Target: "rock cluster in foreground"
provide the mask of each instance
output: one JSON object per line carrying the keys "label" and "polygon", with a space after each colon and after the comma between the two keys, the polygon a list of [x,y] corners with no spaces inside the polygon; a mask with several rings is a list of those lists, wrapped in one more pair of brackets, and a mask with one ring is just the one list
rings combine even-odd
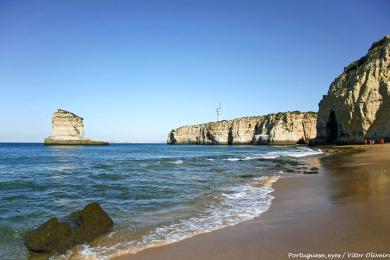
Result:
{"label": "rock cluster in foreground", "polygon": [[111,230],[113,225],[113,221],[98,203],[91,203],[84,208],[83,210],[75,212],[60,221],[55,217],[50,219],[36,229],[29,232],[25,235],[24,239],[26,247],[33,252],[46,253],[61,253],[77,244],[81,244],[85,242],[89,242],[101,235],[105,234]]}
{"label": "rock cluster in foreground", "polygon": [[365,56],[345,67],[343,73],[337,77],[331,85],[328,92],[319,103],[319,107],[317,127],[317,143],[363,143],[365,139],[379,140],[382,138],[390,142],[390,35],[386,35],[382,40],[373,43],[366,56]]}
{"label": "rock cluster in foreground", "polygon": [[99,141],[93,141],[85,137],[84,132],[84,128],[83,119],[75,114],[61,109],[59,109],[53,114],[52,121],[52,130],[50,136],[44,140],[44,143],[48,145],[101,145],[108,144],[107,142]]}
{"label": "rock cluster in foreground", "polygon": [[283,113],[271,114],[264,116],[245,117],[232,120],[227,120],[196,125],[184,126],[173,130],[169,133],[167,143],[170,144],[293,144],[306,142],[316,137],[316,128],[317,118],[316,113],[310,112],[287,112]]}

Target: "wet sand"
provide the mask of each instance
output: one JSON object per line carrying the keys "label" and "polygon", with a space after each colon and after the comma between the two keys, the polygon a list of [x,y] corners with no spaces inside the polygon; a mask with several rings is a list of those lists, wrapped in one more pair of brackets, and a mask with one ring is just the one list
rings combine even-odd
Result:
{"label": "wet sand", "polygon": [[308,159],[311,165],[319,168],[319,174],[301,175],[280,179],[274,186],[274,199],[269,210],[256,219],[209,233],[199,235],[174,244],[145,250],[133,255],[122,256],[116,259],[243,259],[289,259],[289,253],[341,253],[390,253],[390,144],[384,145],[362,146],[326,147],[334,153],[326,157]]}

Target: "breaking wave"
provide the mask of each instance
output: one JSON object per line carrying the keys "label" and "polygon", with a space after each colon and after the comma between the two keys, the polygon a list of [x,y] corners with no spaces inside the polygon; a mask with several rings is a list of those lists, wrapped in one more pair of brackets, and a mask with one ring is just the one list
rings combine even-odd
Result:
{"label": "breaking wave", "polygon": [[271,184],[278,179],[274,177],[266,185],[262,187],[261,182],[270,177],[265,177],[255,178],[246,184],[228,187],[224,188],[214,202],[210,204],[200,213],[194,216],[169,225],[164,225],[153,230],[138,240],[124,241],[111,246],[93,247],[85,245],[80,249],[79,256],[82,259],[108,259],[112,257],[130,253],[133,254],[148,248],[156,247],[177,242],[196,235],[209,232],[246,221],[254,218],[258,216],[269,209],[273,196],[270,194],[273,190]]}

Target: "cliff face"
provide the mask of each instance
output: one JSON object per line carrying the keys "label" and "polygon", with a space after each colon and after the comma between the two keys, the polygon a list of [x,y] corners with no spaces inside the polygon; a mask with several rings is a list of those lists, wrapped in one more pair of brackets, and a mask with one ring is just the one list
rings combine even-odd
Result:
{"label": "cliff face", "polygon": [[96,141],[92,141],[84,136],[84,129],[83,118],[80,117],[70,112],[60,109],[53,113],[52,122],[52,126],[51,135],[47,138],[45,138],[44,144],[73,144],[77,145],[84,144],[107,144],[106,142]]}
{"label": "cliff face", "polygon": [[316,137],[316,113],[287,112],[285,113],[272,114],[264,116],[245,117],[232,120],[215,122],[189,126],[184,126],[173,130],[169,133],[167,143],[170,144],[295,144],[299,141],[307,141]]}
{"label": "cliff face", "polygon": [[317,141],[321,143],[361,143],[366,139],[377,139],[384,138],[390,141],[390,35],[386,35],[382,40],[375,42],[369,50],[367,55],[345,67],[343,73],[331,84],[328,92],[319,103],[319,107],[317,127]]}

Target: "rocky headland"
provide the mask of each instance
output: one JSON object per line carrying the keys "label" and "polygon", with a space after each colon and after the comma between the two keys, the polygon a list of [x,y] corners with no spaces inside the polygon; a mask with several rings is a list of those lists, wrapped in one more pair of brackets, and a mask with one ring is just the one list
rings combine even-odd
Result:
{"label": "rocky headland", "polygon": [[99,141],[94,141],[89,139],[85,137],[84,132],[84,128],[83,119],[75,114],[61,109],[59,109],[53,114],[52,121],[52,129],[50,137],[45,138],[44,143],[47,145],[105,145],[109,142]]}
{"label": "rocky headland", "polygon": [[273,114],[262,116],[243,117],[237,119],[206,123],[204,124],[184,126],[173,130],[169,133],[167,143],[170,144],[290,144],[305,143],[316,137],[316,129],[317,117],[315,112],[301,112],[295,111],[289,112]]}
{"label": "rocky headland", "polygon": [[363,143],[365,139],[371,139],[379,141],[382,137],[385,141],[390,141],[390,35],[386,35],[383,39],[373,43],[366,56],[363,57],[345,67],[343,73],[334,80],[330,87],[328,92],[319,103],[318,119],[317,124],[317,143],[339,143],[343,144],[348,143],[352,144],[359,143]]}

